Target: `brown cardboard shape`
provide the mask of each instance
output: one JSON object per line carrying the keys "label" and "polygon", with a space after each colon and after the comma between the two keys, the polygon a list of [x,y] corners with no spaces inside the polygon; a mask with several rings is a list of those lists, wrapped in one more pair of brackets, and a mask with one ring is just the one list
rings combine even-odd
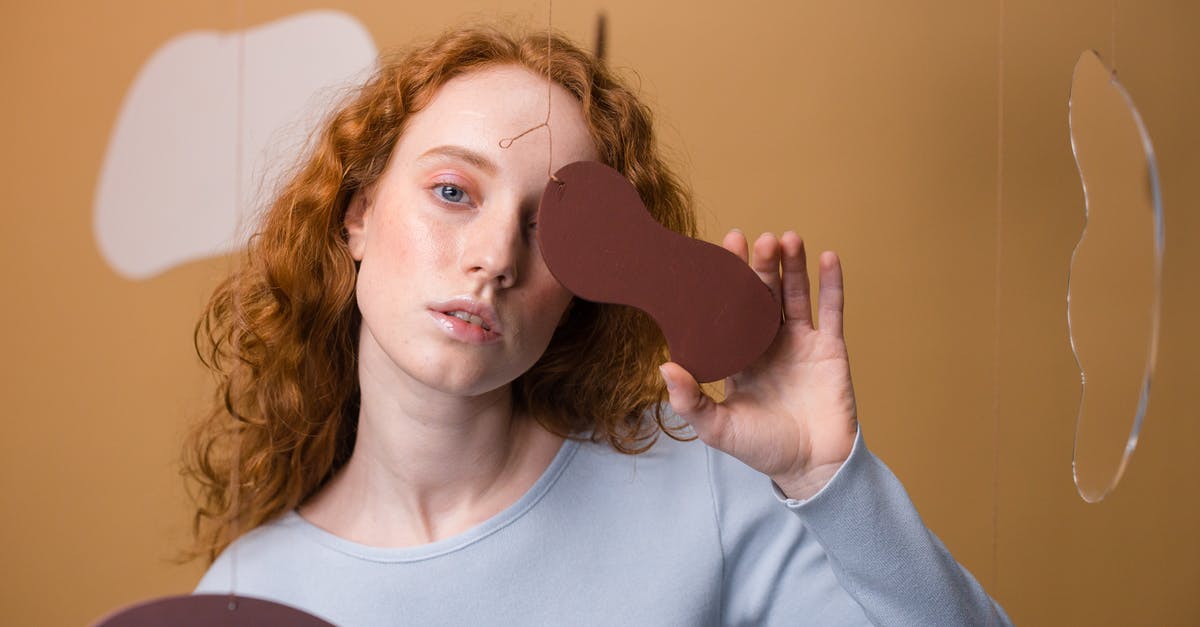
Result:
{"label": "brown cardboard shape", "polygon": [[330,623],[293,607],[262,599],[226,594],[199,594],[164,597],[142,602],[115,612],[97,622],[94,627],[159,627],[169,625],[173,627],[206,627],[217,625],[232,627],[284,627],[332,627]]}
{"label": "brown cardboard shape", "polygon": [[656,222],[645,207],[634,186],[617,171],[599,162],[574,162],[559,170],[544,189],[538,216],[538,236],[541,253],[553,275],[570,291],[582,299],[633,306],[651,315],[665,335],[673,361],[684,367],[700,382],[713,382],[741,371],[763,354],[773,341],[782,321],[781,305],[749,266],[734,254],[721,247],[675,233]]}

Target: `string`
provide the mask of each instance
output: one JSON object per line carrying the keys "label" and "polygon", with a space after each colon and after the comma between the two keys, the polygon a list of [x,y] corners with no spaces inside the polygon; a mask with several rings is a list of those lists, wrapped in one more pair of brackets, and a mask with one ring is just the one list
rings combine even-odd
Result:
{"label": "string", "polygon": [[1112,0],[1111,7],[1110,49],[1110,67],[1113,79],[1116,77],[1117,57],[1116,37],[1117,17],[1117,0]]}
{"label": "string", "polygon": [[[243,204],[243,183],[242,179],[243,161],[243,152],[245,89],[245,0],[241,0],[238,4],[235,27],[237,30],[236,43],[235,94],[236,107],[235,114],[235,152],[234,159],[235,175],[234,179],[235,203],[239,216],[245,215]],[[231,522],[230,569],[230,586],[227,610],[234,611],[238,606],[236,597],[237,579],[237,548],[231,543],[239,536],[240,504],[240,478],[239,474],[241,443],[241,431],[239,428],[235,435],[230,484],[230,510],[233,514]],[[240,306],[240,297],[235,296],[235,306]]]}
{"label": "string", "polygon": [[995,263],[994,276],[993,329],[992,400],[993,438],[992,481],[993,500],[992,505],[992,536],[991,585],[996,590],[999,581],[998,550],[1000,439],[1000,307],[1002,294],[1003,214],[1004,138],[1004,43],[1005,8],[1004,0],[1000,0],[997,34],[997,127],[995,226],[996,231],[994,251]]}
{"label": "string", "polygon": [[235,152],[233,162],[235,169],[234,173],[235,207],[240,221],[246,213],[243,204],[243,161],[244,143],[245,73],[245,0],[238,1],[235,21],[236,37],[235,84],[235,137],[234,146]]}
{"label": "string", "polygon": [[242,431],[239,425],[235,433],[230,476],[230,510],[232,514],[230,518],[230,533],[231,543],[229,548],[230,558],[230,587],[228,605],[228,609],[232,611],[237,609],[236,589],[237,585],[237,549],[234,543],[240,534],[240,456],[242,441]]}
{"label": "string", "polygon": [[561,183],[553,174],[552,170],[553,156],[553,148],[552,129],[549,123],[551,115],[551,99],[553,84],[551,73],[552,36],[553,14],[553,4],[552,0],[548,4],[548,22],[546,34],[547,38],[546,47],[547,51],[546,58],[547,98],[546,116],[543,122],[528,129],[513,137],[500,139],[499,146],[503,149],[509,149],[515,141],[534,131],[544,127],[547,132],[548,147],[547,174],[548,179]]}

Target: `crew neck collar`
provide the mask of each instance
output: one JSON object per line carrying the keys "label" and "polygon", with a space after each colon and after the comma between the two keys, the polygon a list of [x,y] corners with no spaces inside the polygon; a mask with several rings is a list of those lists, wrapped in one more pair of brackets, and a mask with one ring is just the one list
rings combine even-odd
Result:
{"label": "crew neck collar", "polygon": [[341,553],[361,559],[379,562],[411,562],[431,559],[461,550],[501,530],[520,519],[540,501],[557,481],[580,447],[581,441],[567,438],[550,464],[530,489],[519,500],[487,520],[461,533],[432,543],[408,547],[378,547],[361,544],[338,536],[317,526],[305,519],[295,510],[291,510],[282,516],[278,523],[281,527],[293,530],[316,542]]}

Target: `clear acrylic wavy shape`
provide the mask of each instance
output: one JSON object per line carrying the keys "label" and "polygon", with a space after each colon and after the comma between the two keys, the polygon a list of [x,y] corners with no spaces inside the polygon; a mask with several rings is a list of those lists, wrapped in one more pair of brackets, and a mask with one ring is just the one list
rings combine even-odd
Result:
{"label": "clear acrylic wavy shape", "polygon": [[1094,50],[1082,53],[1074,69],[1069,104],[1071,145],[1083,187],[1085,203],[1085,226],[1072,255],[1068,285],[1067,316],[1071,345],[1082,378],[1073,454],[1073,476],[1079,494],[1087,503],[1103,500],[1119,483],[1136,447],[1149,402],[1159,338],[1164,240],[1162,199],[1153,147],[1140,116],[1126,90]]}

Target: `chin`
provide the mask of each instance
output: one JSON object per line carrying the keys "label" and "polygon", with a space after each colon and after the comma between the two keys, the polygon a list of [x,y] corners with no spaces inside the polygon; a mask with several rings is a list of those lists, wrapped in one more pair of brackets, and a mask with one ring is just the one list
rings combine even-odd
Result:
{"label": "chin", "polygon": [[429,388],[450,396],[469,397],[480,396],[495,392],[510,385],[520,374],[510,375],[502,373],[472,371],[468,370],[458,371],[452,368],[446,368],[431,372],[426,372],[419,376],[414,377],[421,381]]}

